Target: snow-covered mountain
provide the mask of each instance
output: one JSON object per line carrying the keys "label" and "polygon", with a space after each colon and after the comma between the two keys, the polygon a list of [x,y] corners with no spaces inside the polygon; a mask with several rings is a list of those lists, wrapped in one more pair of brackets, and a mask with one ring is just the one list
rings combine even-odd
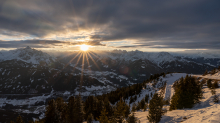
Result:
{"label": "snow-covered mountain", "polygon": [[44,63],[49,64],[55,61],[56,59],[56,58],[51,56],[48,54],[41,51],[36,50],[31,48],[32,47],[26,46],[28,47],[24,48],[8,51],[0,52],[0,61],[13,60],[20,60],[26,62],[26,63],[39,64],[43,62],[46,62]]}
{"label": "snow-covered mountain", "polygon": [[[101,58],[108,57],[110,57],[112,59],[117,60],[115,59],[122,60],[123,60],[127,62],[131,61],[140,60],[138,59],[145,60],[146,60],[146,59],[159,66],[164,63],[173,61],[177,60],[179,59],[177,59],[169,53],[167,52],[158,52],[154,53],[138,51],[139,50],[128,52],[126,51],[114,50],[112,52],[108,52],[101,54]],[[185,59],[181,59],[179,60],[183,60]]]}
{"label": "snow-covered mountain", "polygon": [[[128,51],[116,51],[118,50],[107,52],[91,52],[90,54],[76,55],[80,52],[76,52],[69,54],[63,54],[56,58],[49,55],[49,54],[27,47],[25,48],[9,51],[0,52],[0,107],[6,108],[10,107],[11,108],[19,109],[20,112],[24,112],[21,107],[25,109],[26,105],[33,106],[39,106],[44,110],[46,102],[57,97],[62,97],[65,99],[72,95],[76,95],[80,94],[85,97],[91,95],[101,95],[117,89],[119,87],[125,87],[137,83],[141,83],[152,75],[164,72],[183,72],[181,73],[167,74],[166,77],[161,77],[155,86],[154,84],[149,82],[147,86],[150,90],[144,89],[137,100],[140,101],[144,94],[159,91],[166,81],[166,87],[164,96],[165,98],[173,94],[172,88],[172,84],[181,77],[187,74],[200,74],[204,73],[206,69],[211,70],[215,68],[219,65],[216,59],[192,59],[192,58],[176,56],[167,52],[151,53],[136,51],[126,52]],[[39,114],[38,109],[34,110]],[[20,94],[19,96],[13,94]],[[130,100],[126,100],[127,103]],[[83,61],[83,56],[85,57]]]}

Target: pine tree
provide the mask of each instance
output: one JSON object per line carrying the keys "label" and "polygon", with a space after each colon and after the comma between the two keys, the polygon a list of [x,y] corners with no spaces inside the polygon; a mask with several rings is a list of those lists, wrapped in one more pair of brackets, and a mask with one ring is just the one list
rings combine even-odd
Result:
{"label": "pine tree", "polygon": [[55,101],[53,100],[52,100],[48,102],[48,106],[46,107],[45,118],[45,122],[48,123],[60,123],[60,119],[61,121],[60,116],[60,115],[57,109],[57,105]]}
{"label": "pine tree", "polygon": [[65,123],[66,121],[67,123],[68,117],[68,112],[67,105],[64,101],[63,98],[60,97],[56,99],[57,111],[59,112],[60,116],[61,120],[60,118],[61,122]]}
{"label": "pine tree", "polygon": [[149,121],[150,122],[154,123],[158,123],[160,121],[163,114],[163,109],[162,111],[163,103],[163,99],[164,98],[160,97],[156,92],[153,97],[150,101],[149,108],[149,115],[147,117]]}
{"label": "pine tree", "polygon": [[207,87],[211,89],[212,87],[211,79],[210,78],[207,82]]}
{"label": "pine tree", "polygon": [[74,122],[77,117],[76,118],[75,111],[75,106],[76,108],[75,103],[75,97],[73,96],[71,96],[68,101],[67,110],[68,108],[68,122]]}
{"label": "pine tree", "polygon": [[148,104],[145,104],[143,109],[144,109],[145,112],[148,107]]}
{"label": "pine tree", "polygon": [[145,105],[145,100],[143,98],[140,103],[140,108],[143,109]]}
{"label": "pine tree", "polygon": [[75,104],[75,112],[76,120],[75,118],[76,123],[82,123],[84,118],[83,104],[81,99],[81,95],[79,94],[76,99]]}
{"label": "pine tree", "polygon": [[204,76],[208,74],[207,68],[205,72],[203,75]]}
{"label": "pine tree", "polygon": [[24,123],[24,121],[23,121],[21,116],[19,115],[16,120],[16,123]]}
{"label": "pine tree", "polygon": [[219,98],[218,95],[215,94],[213,98],[213,100],[216,104],[217,103],[219,102]]}
{"label": "pine tree", "polygon": [[212,88],[216,89],[214,88],[219,88],[218,83],[216,80],[212,85]]}
{"label": "pine tree", "polygon": [[136,103],[133,103],[132,108],[132,112],[135,112],[136,110]]}
{"label": "pine tree", "polygon": [[128,118],[127,121],[127,123],[136,123],[137,121],[137,117],[136,119],[133,112]]}
{"label": "pine tree", "polygon": [[145,96],[145,102],[148,103],[149,97],[149,95],[147,93]]}
{"label": "pine tree", "polygon": [[92,122],[94,118],[92,114],[89,114],[87,119],[87,123],[92,123]]}
{"label": "pine tree", "polygon": [[101,113],[101,114],[98,119],[97,117],[97,120],[101,123],[108,123],[109,121],[107,116],[108,112],[107,113],[105,108]]}
{"label": "pine tree", "polygon": [[120,100],[116,105],[116,108],[114,114],[114,115],[116,118],[117,122],[121,123],[124,118],[127,118],[130,113],[130,110],[128,109],[130,109],[128,105],[121,99]]}
{"label": "pine tree", "polygon": [[170,110],[180,109],[185,108],[192,108],[194,104],[199,102],[202,97],[202,87],[200,83],[195,81],[195,78],[192,77],[187,75],[184,79],[182,77],[178,82],[174,84],[175,93],[172,98],[171,101]]}

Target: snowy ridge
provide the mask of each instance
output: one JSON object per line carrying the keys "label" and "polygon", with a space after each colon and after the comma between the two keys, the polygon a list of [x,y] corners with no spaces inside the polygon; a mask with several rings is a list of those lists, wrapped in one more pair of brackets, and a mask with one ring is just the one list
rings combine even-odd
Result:
{"label": "snowy ridge", "polygon": [[[205,84],[203,87],[203,98],[200,103],[196,104],[193,108],[189,109],[181,109],[169,111],[163,115],[161,121],[158,123],[175,123],[179,122],[188,123],[219,123],[220,119],[219,117],[220,115],[220,107],[219,103],[214,103],[213,101],[214,95],[212,95],[211,91]],[[174,82],[183,76],[183,77],[187,74],[179,73],[175,73],[167,75],[166,76],[165,78],[160,78],[158,82],[161,83],[161,81],[165,81],[167,82],[166,89],[164,96],[165,99],[170,96],[172,97],[174,90],[171,88]],[[195,76],[200,82],[204,78],[209,79],[213,79],[220,83],[220,71],[219,71],[214,74],[213,75],[209,74],[205,76],[199,75],[192,75]],[[148,111],[142,112],[144,111],[137,111],[136,113],[135,111],[135,116],[140,122],[149,123],[149,122],[146,116],[148,116]],[[216,95],[220,97],[220,88],[216,88]],[[148,94],[149,92],[142,90],[143,95],[144,94]],[[139,98],[138,97],[138,101],[145,97],[143,96]],[[161,92],[159,91],[155,89],[154,91]],[[166,106],[164,106],[164,108],[169,108]],[[150,85],[151,83],[147,84]]]}
{"label": "snowy ridge", "polygon": [[[165,93],[163,95],[164,99],[171,98],[174,93],[174,91],[172,87],[173,83],[178,80],[182,77],[184,77],[188,74],[184,73],[174,73],[172,74],[167,74],[166,77],[159,77],[159,79],[156,84],[157,85],[153,85],[154,81],[151,82],[146,84],[146,89],[143,88],[141,92],[140,97],[137,97],[137,100],[133,103],[137,103],[136,104],[142,100],[144,97],[145,99],[145,95],[150,95],[152,92],[152,95],[156,92],[160,93],[162,91],[158,88],[164,87],[163,86],[166,82]],[[129,102],[130,98],[126,100],[127,104],[129,104]],[[152,97],[149,97],[149,101],[151,98]],[[133,104],[132,102],[131,106]]]}
{"label": "snowy ridge", "polygon": [[[115,60],[117,59],[127,61],[134,61],[140,59],[144,60],[146,59],[152,62],[153,63],[157,64],[159,66],[164,63],[169,62],[175,61],[178,60],[178,59],[174,57],[174,56],[167,52],[162,52],[154,53],[138,51],[139,50],[129,52],[125,51],[117,50],[115,50],[111,52],[106,52],[102,54],[100,54],[102,58],[106,57],[106,56],[110,58]],[[186,61],[183,59],[181,59],[181,61]]]}
{"label": "snowy ridge", "polygon": [[46,53],[44,53],[41,51],[36,50],[31,48],[28,46],[25,48],[23,48],[9,51],[5,52],[4,50],[4,52],[0,52],[0,61],[12,60],[14,59],[23,61],[29,63],[36,64],[40,64],[42,62],[46,62],[44,63],[50,64],[50,63],[55,61],[57,59],[54,57],[52,57]]}
{"label": "snowy ridge", "polygon": [[220,58],[220,54],[217,52],[196,52],[192,53],[170,53],[175,56],[185,57],[194,58],[194,59],[197,58],[201,58],[202,57],[206,59],[211,58]]}

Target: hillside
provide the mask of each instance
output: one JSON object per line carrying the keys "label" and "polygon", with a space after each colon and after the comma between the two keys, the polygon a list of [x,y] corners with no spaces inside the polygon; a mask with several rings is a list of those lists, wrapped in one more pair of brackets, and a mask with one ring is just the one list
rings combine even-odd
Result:
{"label": "hillside", "polygon": [[[189,109],[179,110],[181,109],[170,111],[168,111],[162,118],[160,122],[161,123],[174,123],[178,122],[191,123],[199,123],[197,122],[206,123],[219,123],[220,110],[220,106],[219,103],[214,103],[213,100],[214,95],[212,95],[211,90],[206,86],[208,85],[204,84],[203,89],[203,98],[200,103],[201,104],[196,104],[193,108]],[[220,79],[219,72],[218,70],[215,74],[211,75],[209,74],[205,76],[199,75],[192,75],[196,77],[197,77],[199,81],[205,80],[206,82],[208,79],[212,79],[214,83],[214,81],[218,81],[219,86],[220,84]],[[136,112],[135,111],[135,116],[142,122],[148,122],[147,118],[146,116],[148,115],[148,111],[144,112],[140,111]],[[216,95],[219,96],[220,96],[220,88],[217,88],[216,91]],[[172,83],[169,84],[172,86]],[[167,108],[170,106],[166,107]]]}

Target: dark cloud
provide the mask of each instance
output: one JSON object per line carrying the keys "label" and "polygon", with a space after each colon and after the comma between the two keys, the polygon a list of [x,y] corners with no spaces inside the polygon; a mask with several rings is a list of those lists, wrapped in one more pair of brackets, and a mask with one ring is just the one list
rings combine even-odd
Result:
{"label": "dark cloud", "polygon": [[78,45],[85,44],[93,46],[100,46],[98,45],[105,46],[99,42],[92,41],[88,42],[73,42],[65,41],[49,40],[28,40],[12,41],[1,41],[0,39],[0,48],[16,48],[25,47],[29,46],[35,48],[50,48],[56,46],[60,47],[63,46],[67,45],[69,46],[74,45]]}
{"label": "dark cloud", "polygon": [[[15,0],[6,0],[0,2],[0,28],[9,31],[15,31],[24,33],[39,37],[43,37],[50,34],[55,34],[60,32],[85,30],[92,30],[90,29],[98,30],[95,34],[91,34],[90,39],[92,40],[91,44],[96,45],[103,45],[99,42],[110,41],[120,41],[128,39],[136,40],[139,45],[129,46],[120,46],[121,48],[146,46],[156,48],[170,48],[199,49],[207,48],[208,49],[218,49],[220,41],[220,1],[218,0],[209,1],[205,0],[185,0],[181,1],[171,0],[163,0],[149,1],[143,0],[135,1],[131,0],[121,1],[87,0],[88,1],[80,0]],[[9,46],[5,44],[0,46],[0,47]]]}

